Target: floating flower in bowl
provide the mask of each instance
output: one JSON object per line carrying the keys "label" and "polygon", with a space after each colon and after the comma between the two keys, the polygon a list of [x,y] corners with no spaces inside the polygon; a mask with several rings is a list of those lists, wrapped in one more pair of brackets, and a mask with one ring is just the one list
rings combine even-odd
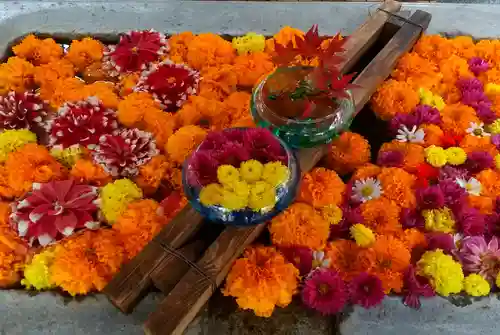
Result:
{"label": "floating flower in bowl", "polygon": [[257,224],[267,221],[286,208],[294,199],[300,177],[300,171],[296,157],[283,141],[274,136],[269,130],[260,128],[233,128],[210,133],[198,148],[184,164],[183,173],[183,183],[185,193],[193,207],[209,220],[229,225],[245,226]]}

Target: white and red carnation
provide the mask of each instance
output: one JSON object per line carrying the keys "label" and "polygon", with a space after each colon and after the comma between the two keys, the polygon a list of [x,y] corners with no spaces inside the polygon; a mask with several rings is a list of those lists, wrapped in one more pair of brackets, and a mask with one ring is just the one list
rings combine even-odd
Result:
{"label": "white and red carnation", "polygon": [[115,70],[116,74],[140,71],[146,69],[149,64],[159,61],[161,57],[167,53],[169,49],[167,39],[164,34],[151,30],[145,30],[143,31],[131,31],[120,36],[120,40],[118,44],[109,46],[104,58],[109,65],[108,67]]}
{"label": "white and red carnation", "polygon": [[97,188],[87,185],[78,185],[75,181],[71,180],[53,181],[42,184],[34,183],[32,191],[24,198],[12,204],[12,212],[10,219],[12,225],[18,232],[19,236],[26,238],[31,244],[36,241],[43,246],[47,245],[66,236],[72,235],[74,231],[80,228],[96,229],[100,224],[93,219],[98,208],[94,202],[98,196]]}
{"label": "white and red carnation", "polygon": [[41,129],[47,116],[47,105],[40,99],[39,95],[31,91],[27,91],[23,93],[19,93],[12,91],[3,96],[0,96],[0,128],[5,130],[18,129],[25,129],[34,130]]}
{"label": "white and red carnation", "polygon": [[176,64],[168,60],[166,60],[161,63],[153,65],[150,69],[143,72],[135,88],[135,91],[146,91],[153,95],[155,99],[159,102],[166,111],[174,111],[182,106],[189,96],[196,94],[200,78],[199,72],[194,70],[183,64]]}
{"label": "white and red carnation", "polygon": [[59,146],[66,148],[76,145],[80,145],[86,147],[91,148],[97,144],[102,135],[112,133],[118,126],[116,115],[116,111],[104,107],[97,97],[90,97],[85,100],[74,102],[67,102],[59,109],[56,116],[47,122],[47,130],[49,134],[49,144],[52,146]]}
{"label": "white and red carnation", "polygon": [[101,136],[99,143],[95,148],[92,153],[94,161],[102,166],[104,170],[114,177],[122,176],[123,177],[132,177],[137,175],[139,171],[139,167],[149,162],[151,158],[159,154],[155,141],[151,133],[145,132],[135,128],[129,129],[122,129],[114,134],[110,134]]}

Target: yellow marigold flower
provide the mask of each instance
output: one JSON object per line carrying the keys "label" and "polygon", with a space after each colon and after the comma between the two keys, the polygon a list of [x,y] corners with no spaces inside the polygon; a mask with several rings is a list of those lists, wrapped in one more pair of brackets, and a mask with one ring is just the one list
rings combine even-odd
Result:
{"label": "yellow marigold flower", "polygon": [[51,279],[50,268],[54,259],[55,255],[54,248],[49,248],[34,256],[30,263],[25,267],[24,272],[24,279],[22,279],[21,284],[25,286],[28,290],[29,289],[33,288],[40,291],[40,290],[51,289],[56,286]]}
{"label": "yellow marigold flower", "polygon": [[32,132],[26,129],[22,129],[18,130],[7,130],[0,133],[0,162],[4,162],[7,158],[9,153],[16,151],[22,147],[26,144],[31,143],[36,143],[37,139],[36,135]]}
{"label": "yellow marigold flower", "polygon": [[488,132],[493,135],[498,134],[500,134],[500,119],[496,119],[494,122],[487,126]]}
{"label": "yellow marigold flower", "polygon": [[500,288],[500,273],[499,273],[496,278],[495,285],[496,283],[496,286]]}
{"label": "yellow marigold flower", "polygon": [[330,205],[319,208],[319,211],[324,220],[325,220],[331,224],[331,225],[335,225],[339,224],[343,217],[343,214],[341,208],[335,205]]}
{"label": "yellow marigold flower", "polygon": [[425,221],[425,228],[430,231],[448,233],[454,232],[455,224],[455,220],[454,220],[452,211],[449,208],[445,207],[442,209],[431,209],[422,211],[422,215]]}
{"label": "yellow marigold flower", "polygon": [[265,164],[263,169],[262,180],[263,180],[275,187],[287,181],[289,177],[289,169],[279,161],[274,162],[270,162]]}
{"label": "yellow marigold flower", "polygon": [[275,188],[271,185],[267,183],[262,181],[257,181],[250,189],[249,201],[248,206],[254,211],[260,211],[264,209],[271,208],[275,205],[277,200],[276,197],[276,192]]}
{"label": "yellow marigold flower", "polygon": [[496,154],[498,155],[495,155],[494,160],[495,158],[495,165],[498,170],[500,170],[500,154]]}
{"label": "yellow marigold flower", "polygon": [[219,182],[224,185],[232,184],[233,183],[240,180],[240,174],[238,170],[238,169],[233,166],[229,165],[222,165],[218,167],[217,172],[217,177]]}
{"label": "yellow marigold flower", "polygon": [[224,188],[232,192],[241,197],[248,197],[250,192],[250,188],[248,183],[245,181],[238,180],[228,184],[224,185]]}
{"label": "yellow marigold flower", "polygon": [[450,147],[445,150],[446,155],[447,159],[447,163],[448,163],[452,165],[460,165],[466,162],[467,156],[466,152],[461,148],[459,147]]}
{"label": "yellow marigold flower", "polygon": [[264,167],[263,164],[256,160],[249,160],[242,163],[241,162],[240,169],[239,168],[241,178],[245,181],[251,183],[258,181],[261,179]]}
{"label": "yellow marigold flower", "polygon": [[61,163],[70,169],[75,164],[77,160],[83,158],[84,154],[84,150],[79,145],[75,145],[65,149],[55,148],[51,149],[50,154],[55,158]]}
{"label": "yellow marigold flower", "polygon": [[134,183],[128,179],[120,179],[110,183],[109,183],[100,190],[100,201],[101,199],[100,208],[102,213],[107,222],[111,224],[115,222],[120,215],[126,210],[128,204],[143,197],[142,190]]}
{"label": "yellow marigold flower", "polygon": [[202,188],[199,195],[200,201],[204,206],[211,206],[220,204],[222,199],[222,193],[223,189],[221,185],[216,183],[212,183]]}
{"label": "yellow marigold flower", "polygon": [[354,225],[350,227],[350,233],[353,238],[358,246],[366,248],[366,247],[370,247],[375,241],[375,236],[372,230],[364,225],[362,224],[354,224]]}
{"label": "yellow marigold flower", "polygon": [[481,275],[477,274],[470,274],[465,278],[464,283],[464,290],[468,295],[476,297],[485,296],[489,294],[491,289],[490,285],[487,280],[482,277]]}
{"label": "yellow marigold flower", "polygon": [[233,48],[237,50],[239,56],[240,55],[249,53],[260,52],[264,51],[266,43],[265,42],[265,38],[263,35],[254,33],[255,32],[250,32],[243,36],[233,38],[232,43]]}
{"label": "yellow marigold flower", "polygon": [[431,165],[434,167],[441,167],[447,164],[447,155],[445,151],[442,147],[431,145],[425,149],[425,153],[426,161]]}
{"label": "yellow marigold flower", "polygon": [[417,273],[420,275],[428,278],[431,284],[437,293],[443,296],[448,296],[455,293],[459,293],[463,290],[464,275],[460,264],[454,260],[452,256],[444,254],[440,248],[434,251],[426,251],[417,264]]}
{"label": "yellow marigold flower", "polygon": [[491,83],[487,83],[485,86],[485,93],[489,95],[492,94],[500,94],[500,86],[499,84]]}
{"label": "yellow marigold flower", "polygon": [[438,95],[435,95],[430,91],[423,88],[420,88],[418,91],[420,98],[421,104],[423,104],[431,106],[441,111],[445,106],[445,103],[442,97]]}
{"label": "yellow marigold flower", "polygon": [[243,208],[247,207],[248,201],[248,196],[246,197],[237,194],[233,191],[227,188],[224,188],[222,192],[221,206],[231,211],[245,209]]}

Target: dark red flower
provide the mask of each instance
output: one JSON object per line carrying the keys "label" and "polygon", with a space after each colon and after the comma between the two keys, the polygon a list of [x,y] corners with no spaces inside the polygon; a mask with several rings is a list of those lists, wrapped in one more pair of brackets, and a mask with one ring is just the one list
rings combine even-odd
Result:
{"label": "dark red flower", "polygon": [[304,247],[296,246],[298,247],[286,247],[280,248],[280,252],[284,255],[288,262],[292,263],[299,271],[301,276],[307,275],[312,269],[313,257],[313,253],[311,249]]}
{"label": "dark red flower", "polygon": [[160,103],[166,111],[174,111],[181,107],[183,103],[187,100],[189,96],[195,94],[198,88],[200,76],[198,72],[182,64],[175,64],[168,60],[161,63],[153,65],[151,69],[143,72],[135,88],[136,91],[145,91],[151,93]]}
{"label": "dark red flower", "polygon": [[40,98],[38,94],[29,91],[22,93],[11,91],[5,96],[0,96],[0,128],[5,130],[16,129],[22,129],[37,130],[41,128],[47,115],[47,106]]}
{"label": "dark red flower", "polygon": [[443,207],[445,202],[444,195],[441,189],[438,185],[435,185],[424,188],[417,189],[415,193],[418,205],[420,209],[437,209]]}
{"label": "dark red flower", "polygon": [[105,59],[109,59],[111,64],[119,73],[134,72],[146,69],[147,65],[160,60],[160,57],[164,55],[168,50],[168,45],[166,37],[164,34],[152,30],[148,31],[132,31],[120,36],[120,40],[117,45],[109,47],[109,51],[105,53]]}
{"label": "dark red flower", "polygon": [[13,209],[10,218],[14,227],[19,233],[19,235],[28,239],[31,243],[38,239],[40,245],[44,246],[65,236],[70,236],[77,228],[85,228],[94,229],[98,227],[99,223],[94,220],[94,215],[97,210],[97,206],[94,203],[98,196],[97,188],[86,185],[78,185],[72,180],[64,180],[60,181],[53,181],[43,184],[33,184],[33,190],[23,199],[13,203]]}
{"label": "dark red flower", "polygon": [[353,279],[349,285],[350,297],[351,303],[359,305],[367,309],[375,306],[381,303],[384,299],[385,295],[381,280],[377,277],[373,275],[366,273],[361,273]]}
{"label": "dark red flower", "polygon": [[413,209],[403,208],[401,212],[401,222],[404,229],[409,229],[414,228],[423,229],[425,225],[425,223],[424,219],[421,214],[420,211]]}
{"label": "dark red flower", "polygon": [[429,164],[425,163],[420,163],[417,167],[416,171],[417,177],[428,180],[429,181],[433,181],[437,179],[439,175],[439,169],[434,167]]}
{"label": "dark red flower", "polygon": [[135,127],[130,129],[123,129],[114,134],[104,135],[100,138],[99,144],[95,148],[92,153],[94,161],[102,166],[104,170],[114,177],[122,176],[123,177],[132,177],[138,175],[138,168],[148,162],[159,153],[154,140],[152,134],[140,130]]}
{"label": "dark red flower", "polygon": [[454,208],[454,215],[462,233],[466,236],[479,236],[484,234],[486,228],[485,215],[481,214],[476,208],[465,206]]}
{"label": "dark red flower", "polygon": [[453,250],[456,248],[454,240],[452,235],[445,233],[434,232],[434,233],[425,233],[427,244],[427,250],[432,250],[441,249],[445,253],[451,255],[453,254]]}
{"label": "dark red flower", "polygon": [[442,147],[445,148],[453,147],[458,146],[461,141],[463,137],[464,136],[455,135],[446,133],[445,132],[441,138]]}
{"label": "dark red flower", "polygon": [[420,297],[430,297],[435,296],[435,292],[430,284],[426,278],[417,275],[414,265],[410,265],[405,272],[404,277],[404,288],[403,290],[404,294],[403,303],[407,306],[415,309],[419,309],[421,305],[420,301]]}
{"label": "dark red flower", "polygon": [[176,191],[172,191],[170,194],[161,201],[160,205],[163,210],[164,215],[169,218],[173,218],[182,208],[181,209],[182,200],[182,196],[180,192]]}
{"label": "dark red flower", "polygon": [[243,135],[244,145],[249,151],[252,158],[258,160],[263,164],[274,161],[279,161],[288,166],[288,163],[286,153],[280,142],[268,129],[263,128],[247,129]]}
{"label": "dark red flower", "polygon": [[231,141],[225,143],[218,149],[212,151],[212,155],[217,161],[219,165],[227,164],[228,165],[232,165],[238,168],[242,162],[252,159],[259,159],[256,157],[252,156],[250,151],[241,143]]}
{"label": "dark red flower", "polygon": [[302,293],[302,300],[306,306],[318,311],[324,315],[331,315],[342,311],[348,301],[348,291],[345,283],[337,272],[333,270],[325,268],[318,268],[309,275],[305,281]]}
{"label": "dark red flower", "polygon": [[187,170],[186,171],[188,184],[193,187],[200,187],[205,186],[209,184],[217,182],[217,169],[219,165],[218,161],[214,158],[210,151],[202,150],[195,152],[192,157],[189,161]]}
{"label": "dark red flower", "polygon": [[91,97],[85,100],[74,103],[69,102],[64,104],[59,110],[54,119],[48,121],[47,127],[50,137],[50,145],[54,146],[59,145],[65,148],[75,145],[80,145],[90,147],[97,144],[102,136],[113,132],[118,126],[116,115],[116,111],[105,108],[99,100],[95,97]]}

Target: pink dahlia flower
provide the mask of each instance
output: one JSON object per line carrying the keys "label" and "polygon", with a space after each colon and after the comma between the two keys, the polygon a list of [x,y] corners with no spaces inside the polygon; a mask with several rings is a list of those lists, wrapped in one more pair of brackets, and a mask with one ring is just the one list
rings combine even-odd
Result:
{"label": "pink dahlia flower", "polygon": [[491,283],[494,282],[500,270],[500,248],[498,239],[493,236],[489,243],[481,236],[471,236],[473,237],[468,237],[463,240],[458,254],[461,260],[464,270],[469,273],[478,273]]}
{"label": "pink dahlia flower", "polygon": [[311,273],[304,282],[304,287],[302,291],[302,299],[305,305],[313,309],[318,311],[324,315],[331,315],[342,311],[348,300],[348,291],[346,285],[338,273],[334,270],[323,268],[319,268]]}
{"label": "pink dahlia flower", "polygon": [[86,228],[93,229],[98,227],[98,222],[95,222],[94,215],[97,210],[97,205],[93,202],[98,198],[97,188],[86,185],[78,185],[72,180],[62,180],[41,184],[33,183],[33,190],[23,199],[13,203],[12,213],[10,216],[11,223],[18,232],[21,237],[25,237],[32,244],[36,239],[40,245],[45,246],[65,236],[70,236],[77,228]]}

